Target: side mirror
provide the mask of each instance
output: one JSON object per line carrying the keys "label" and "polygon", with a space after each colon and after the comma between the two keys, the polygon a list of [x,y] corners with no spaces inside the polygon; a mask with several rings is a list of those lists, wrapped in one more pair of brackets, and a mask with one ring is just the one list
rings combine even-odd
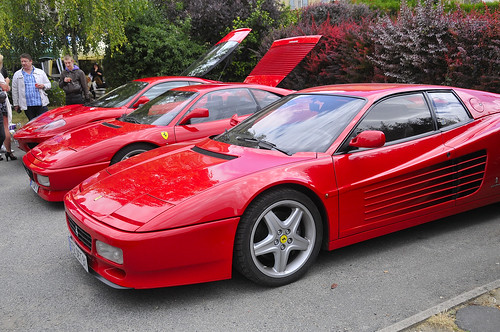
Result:
{"label": "side mirror", "polygon": [[139,107],[141,105],[146,103],[150,101],[151,100],[147,97],[143,95],[144,96],[139,97],[139,98],[136,103],[134,103],[132,107],[135,108]]}
{"label": "side mirror", "polygon": [[209,117],[209,110],[206,108],[196,108],[192,110],[180,121],[180,125],[184,125],[188,123],[190,119],[195,118],[204,118]]}
{"label": "side mirror", "polygon": [[381,131],[374,131],[368,130],[362,132],[355,137],[350,141],[349,146],[353,147],[362,148],[376,148],[384,146],[385,142],[385,134]]}
{"label": "side mirror", "polygon": [[234,127],[235,126],[241,122],[239,119],[239,118],[237,114],[234,114],[230,119],[230,126]]}

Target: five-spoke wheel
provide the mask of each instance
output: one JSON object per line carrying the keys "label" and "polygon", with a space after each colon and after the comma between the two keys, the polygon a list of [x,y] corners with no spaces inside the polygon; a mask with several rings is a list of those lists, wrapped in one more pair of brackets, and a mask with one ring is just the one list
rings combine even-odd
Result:
{"label": "five-spoke wheel", "polygon": [[322,234],[322,227],[321,218],[317,208],[308,196],[300,192],[290,189],[280,189],[266,193],[258,198],[252,203],[244,214],[239,225],[235,242],[235,266],[246,277],[261,284],[272,286],[280,286],[294,281],[302,275],[312,263],[319,252]]}

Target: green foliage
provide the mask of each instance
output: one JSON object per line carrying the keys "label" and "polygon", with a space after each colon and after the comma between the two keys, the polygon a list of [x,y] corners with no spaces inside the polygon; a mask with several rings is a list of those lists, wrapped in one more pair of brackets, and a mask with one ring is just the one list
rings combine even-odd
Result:
{"label": "green foliage", "polygon": [[[468,12],[484,12],[485,7],[490,11],[495,11],[500,5],[499,1],[488,2],[476,1],[448,0],[436,0],[433,4],[441,4],[446,12],[452,12],[458,10]],[[368,5],[371,9],[382,11],[393,17],[397,15],[400,9],[402,1],[400,0],[352,0],[353,3],[362,3]],[[413,8],[422,3],[424,0],[406,0],[408,7]]]}
{"label": "green foliage", "polygon": [[229,65],[222,73],[221,77],[225,81],[243,81],[248,75],[258,62],[259,58],[256,51],[259,46],[261,38],[261,35],[268,31],[274,25],[276,21],[271,17],[270,13],[263,8],[263,0],[257,0],[255,4],[250,4],[250,15],[244,19],[238,17],[233,20],[232,28],[227,28],[225,33],[228,33],[232,30],[240,28],[250,28],[253,30],[242,43],[239,50],[233,56],[234,60]]}
{"label": "green foliage", "polygon": [[151,7],[141,13],[140,17],[128,23],[125,28],[125,35],[129,41],[112,54],[108,48],[103,64],[108,85],[115,87],[133,79],[144,77],[168,75],[166,76],[178,75],[204,52],[205,48],[192,40],[189,34],[191,27],[189,19],[175,25],[165,20],[156,9]]}
{"label": "green foliage", "polygon": [[201,43],[215,44],[223,36],[235,28],[252,28],[252,31],[232,57],[232,62],[226,69],[220,66],[207,75],[207,78],[226,81],[241,81],[248,75],[257,61],[255,53],[259,46],[261,38],[271,29],[288,24],[289,20],[293,17],[288,9],[284,9],[282,5],[276,0],[223,0],[217,1],[195,0],[152,0],[162,11],[169,21],[176,22],[191,17],[191,37]]}
{"label": "green foliage", "polygon": [[50,52],[58,54],[62,50],[67,53],[71,53],[76,56],[79,51],[99,50],[102,42],[107,41],[109,47],[112,51],[127,41],[124,31],[124,25],[147,5],[148,0],[73,0],[69,1],[61,0],[2,0],[1,5],[3,19],[0,24],[0,46],[2,50],[13,49],[16,54],[28,52],[35,58]]}
{"label": "green foliage", "polygon": [[47,90],[46,90],[49,100],[49,107],[56,107],[65,105],[65,94],[63,90],[59,87],[58,81],[53,80],[49,78],[49,79],[51,83],[51,89]]}

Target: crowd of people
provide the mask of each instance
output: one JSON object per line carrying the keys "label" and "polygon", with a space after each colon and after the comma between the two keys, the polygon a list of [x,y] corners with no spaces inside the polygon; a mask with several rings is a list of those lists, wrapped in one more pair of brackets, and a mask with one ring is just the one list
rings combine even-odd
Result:
{"label": "crowd of people", "polygon": [[[20,55],[21,68],[14,73],[11,80],[6,69],[3,67],[3,57],[0,53],[0,144],[5,152],[5,157],[7,161],[17,159],[12,150],[12,140],[9,128],[9,125],[12,121],[12,109],[19,113],[24,112],[29,121],[30,120],[42,114],[48,110],[49,99],[46,91],[51,88],[51,83],[44,70],[34,67],[32,57],[25,53]],[[96,90],[105,87],[103,72],[97,63],[93,65],[88,78],[82,70],[76,65],[73,57],[69,55],[65,55],[63,60],[64,64],[64,69],[60,76],[59,82],[59,86],[65,93],[65,97],[66,105],[81,104],[87,102],[96,97]],[[12,99],[12,105],[9,99],[8,92],[10,92]],[[1,153],[0,160],[3,160]]]}

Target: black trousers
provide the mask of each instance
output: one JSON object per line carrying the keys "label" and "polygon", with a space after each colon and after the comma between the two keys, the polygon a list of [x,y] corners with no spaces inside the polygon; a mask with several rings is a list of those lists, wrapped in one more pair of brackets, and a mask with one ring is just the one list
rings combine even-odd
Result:
{"label": "black trousers", "polygon": [[73,93],[71,94],[66,94],[66,105],[81,104],[82,104],[85,102],[81,93]]}
{"label": "black trousers", "polygon": [[0,148],[3,143],[6,137],[5,134],[3,122],[3,117],[4,119],[2,112],[0,112]]}
{"label": "black trousers", "polygon": [[29,120],[30,120],[48,111],[48,107],[46,106],[27,106],[27,110],[25,110],[25,113]]}

